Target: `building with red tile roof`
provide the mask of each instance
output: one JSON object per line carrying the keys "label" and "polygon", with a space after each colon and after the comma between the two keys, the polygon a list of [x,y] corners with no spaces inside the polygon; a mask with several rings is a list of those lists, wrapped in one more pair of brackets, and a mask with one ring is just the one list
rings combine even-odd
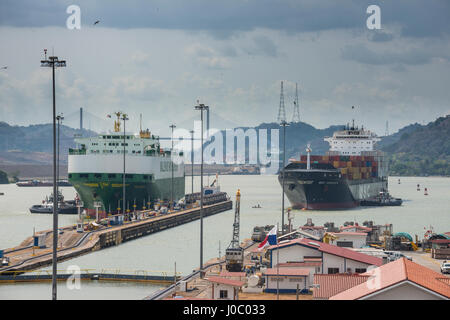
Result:
{"label": "building with red tile roof", "polygon": [[210,293],[209,298],[216,300],[238,300],[238,295],[240,288],[246,283],[243,281],[235,280],[216,276],[212,276],[204,279],[211,282],[211,289]]}
{"label": "building with red tile roof", "polygon": [[326,300],[335,295],[346,290],[362,283],[365,283],[369,277],[368,275],[354,274],[315,274],[314,277],[314,283],[313,298],[320,300]]}
{"label": "building with red tile roof", "polygon": [[347,230],[352,230],[352,232],[365,232],[367,233],[372,231],[372,228],[367,227],[358,225],[351,225],[347,226],[344,226],[340,227],[340,230],[344,231]]}
{"label": "building with red tile roof", "polygon": [[246,279],[246,273],[244,272],[237,272],[223,271],[220,273],[220,277],[227,278],[234,280],[237,280],[242,281]]}
{"label": "building with red tile roof", "polygon": [[374,269],[364,274],[370,276],[367,281],[330,297],[330,300],[348,300],[371,299],[376,300],[380,299],[387,300],[409,300],[450,299],[450,285],[441,274],[404,258],[402,258]]}
{"label": "building with red tile roof", "polygon": [[[376,257],[357,252],[356,251],[317,241],[306,239],[295,239],[290,241],[269,247],[271,267],[278,263],[303,262],[307,258],[320,258],[322,261],[322,273],[345,273],[349,271],[354,272],[365,272],[369,266],[380,266],[384,263],[381,258]],[[279,255],[277,252],[279,249]]]}

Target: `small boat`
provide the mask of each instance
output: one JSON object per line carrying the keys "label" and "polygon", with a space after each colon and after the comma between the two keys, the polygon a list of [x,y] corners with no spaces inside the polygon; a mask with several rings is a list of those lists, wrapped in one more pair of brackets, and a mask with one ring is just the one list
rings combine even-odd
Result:
{"label": "small boat", "polygon": [[[64,198],[61,192],[58,192],[58,214],[78,214],[78,209],[76,205],[78,197],[78,194],[74,200],[64,201]],[[52,193],[50,197],[46,197],[46,199],[42,201],[42,204],[38,205],[34,205],[29,209],[31,213],[46,214],[52,214],[53,212],[54,198]]]}
{"label": "small boat", "polygon": [[0,195],[4,195],[4,193],[2,192],[0,192]]}
{"label": "small boat", "polygon": [[369,198],[362,201],[360,203],[361,206],[400,206],[402,203],[402,199],[398,198],[392,198],[388,192],[382,192],[384,191],[380,192],[378,196],[373,198]]}
{"label": "small boat", "polygon": [[257,204],[257,205],[251,207],[254,208],[263,208],[259,205],[261,204]]}

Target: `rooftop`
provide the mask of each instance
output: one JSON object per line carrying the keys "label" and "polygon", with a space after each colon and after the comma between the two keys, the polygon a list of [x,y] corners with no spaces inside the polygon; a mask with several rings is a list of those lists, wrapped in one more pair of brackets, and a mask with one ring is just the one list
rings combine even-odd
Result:
{"label": "rooftop", "polygon": [[233,280],[221,277],[209,277],[205,279],[211,282],[221,284],[228,285],[236,287],[240,287],[244,285],[245,283],[246,282],[235,280]]}
{"label": "rooftop", "polygon": [[346,258],[352,260],[362,262],[371,265],[380,266],[384,263],[381,258],[376,257],[354,251],[347,248],[344,248],[317,241],[301,238],[303,239],[295,239],[288,242],[282,244],[269,246],[268,249],[269,250],[277,249],[277,247],[282,248],[287,246],[298,245],[305,246],[326,253]]}
{"label": "rooftop", "polygon": [[246,277],[246,273],[244,272],[233,272],[227,271],[223,271],[220,273],[220,277]]}
{"label": "rooftop", "polygon": [[380,285],[374,286],[369,286],[365,283],[360,284],[331,297],[330,299],[337,300],[353,300],[363,298],[382,290],[405,281],[409,281],[431,291],[450,299],[450,286],[442,275],[430,269],[408,260],[404,258],[402,258],[390,263],[389,263],[365,273],[364,275],[371,275],[374,277],[373,281],[376,281]]}
{"label": "rooftop", "polygon": [[[322,264],[321,259],[320,261],[312,262],[308,261],[302,262],[295,262],[279,263],[278,266],[283,268],[288,267],[320,267]],[[277,266],[276,264],[275,267]]]}
{"label": "rooftop", "polygon": [[369,277],[368,275],[354,274],[314,274],[314,284],[319,285],[319,287],[313,290],[313,299],[329,299],[330,297],[362,283],[365,283]]}
{"label": "rooftop", "polygon": [[345,232],[336,232],[338,233],[333,232],[329,232],[330,234],[338,236],[340,235],[345,236],[345,235],[350,236],[367,236],[367,233],[363,232],[349,232],[343,231]]}
{"label": "rooftop", "polygon": [[345,226],[340,227],[341,230],[345,230],[354,228],[362,230],[369,232],[372,231],[372,228],[367,227],[358,225],[350,225],[348,226],[347,226],[343,227]]}
{"label": "rooftop", "polygon": [[269,276],[278,276],[276,275],[285,276],[308,276],[310,273],[310,271],[306,269],[292,268],[269,268],[262,274]]}

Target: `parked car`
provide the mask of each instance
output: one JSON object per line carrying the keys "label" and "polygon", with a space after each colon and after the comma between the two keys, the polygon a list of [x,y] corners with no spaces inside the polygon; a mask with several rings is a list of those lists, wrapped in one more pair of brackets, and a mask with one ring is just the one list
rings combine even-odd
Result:
{"label": "parked car", "polygon": [[441,268],[441,272],[442,274],[449,273],[450,273],[450,262],[449,262],[446,261],[442,262],[441,266],[440,270]]}
{"label": "parked car", "polygon": [[393,251],[386,251],[383,253],[387,254],[389,262],[391,262],[401,258],[405,258],[411,261],[412,261],[412,257],[406,255],[401,252]]}

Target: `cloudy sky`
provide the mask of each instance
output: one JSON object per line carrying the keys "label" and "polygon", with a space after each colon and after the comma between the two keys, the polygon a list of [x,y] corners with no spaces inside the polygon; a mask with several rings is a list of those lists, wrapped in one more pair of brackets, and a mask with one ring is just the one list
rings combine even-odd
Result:
{"label": "cloudy sky", "polygon": [[[387,119],[391,133],[412,122],[426,123],[450,112],[450,1],[409,1],[248,0],[211,0],[101,1],[79,0],[64,1],[2,0],[0,4],[0,67],[8,66],[0,71],[0,121],[21,125],[48,122],[51,117],[51,69],[39,67],[44,48],[67,61],[67,68],[57,70],[57,109],[66,115],[68,124],[77,125],[77,109],[81,107],[96,117],[84,125],[98,131],[104,129],[106,114],[120,110],[128,112],[131,118],[130,127],[138,128],[139,113],[143,113],[144,125],[163,135],[169,132],[170,123],[187,125],[200,115],[194,109],[197,99],[210,106],[218,128],[224,123],[247,126],[276,121],[279,107],[280,81],[284,80],[287,121],[292,119],[295,82],[299,84],[301,120],[320,128],[345,123],[353,118],[380,134],[384,134]],[[366,25],[368,5],[377,4],[381,10],[381,30],[369,30]],[[74,4],[81,8],[81,30],[66,28],[67,7]]]}

